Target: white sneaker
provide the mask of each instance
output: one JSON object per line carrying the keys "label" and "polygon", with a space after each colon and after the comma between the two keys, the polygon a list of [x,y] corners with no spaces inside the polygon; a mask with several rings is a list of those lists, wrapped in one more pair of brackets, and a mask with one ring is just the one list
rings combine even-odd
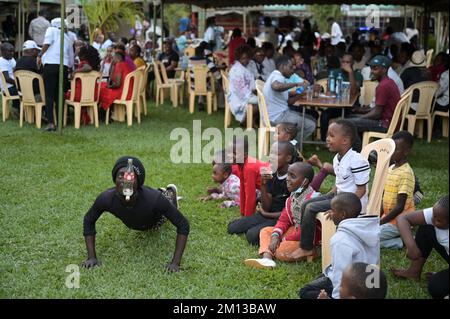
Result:
{"label": "white sneaker", "polygon": [[271,269],[275,267],[276,267],[276,265],[275,261],[272,260],[267,258],[263,258],[259,259],[248,259],[244,261],[245,265],[249,267],[252,267],[262,269]]}

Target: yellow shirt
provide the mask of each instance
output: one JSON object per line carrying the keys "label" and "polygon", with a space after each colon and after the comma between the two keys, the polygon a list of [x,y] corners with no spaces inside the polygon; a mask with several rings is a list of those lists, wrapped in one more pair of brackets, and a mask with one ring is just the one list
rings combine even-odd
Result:
{"label": "yellow shirt", "polygon": [[140,57],[137,58],[133,60],[135,61],[133,61],[136,66],[136,68],[138,68],[142,66],[146,66],[146,62]]}
{"label": "yellow shirt", "polygon": [[[399,215],[397,217],[405,213],[415,211],[415,207],[413,197],[414,188],[415,184],[415,179],[413,171],[409,164],[407,162],[401,166],[396,168],[393,164],[389,169],[386,182],[384,189],[383,202],[383,211],[386,216],[397,204],[397,194],[407,194],[407,200],[406,200],[403,212]],[[392,220],[389,222],[396,225],[396,218]]]}

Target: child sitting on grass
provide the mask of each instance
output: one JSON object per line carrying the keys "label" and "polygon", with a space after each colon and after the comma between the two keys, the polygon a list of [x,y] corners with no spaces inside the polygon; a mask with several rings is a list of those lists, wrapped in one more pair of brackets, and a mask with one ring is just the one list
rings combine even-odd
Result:
{"label": "child sitting on grass", "polygon": [[228,208],[238,206],[240,205],[240,183],[239,179],[236,175],[232,174],[232,165],[228,163],[216,163],[213,167],[212,178],[214,182],[220,184],[220,191],[211,191],[209,195],[201,198],[202,201],[215,200],[224,200],[219,207],[224,208]]}
{"label": "child sitting on grass", "polygon": [[[298,132],[297,126],[295,124],[287,122],[283,122],[278,124],[275,129],[274,141],[289,141],[294,147],[298,157],[301,162],[305,160],[303,156],[298,148],[298,143],[295,138]],[[323,165],[317,155],[313,155],[307,162],[313,166],[319,168],[319,173],[315,176],[313,181],[311,181],[311,186],[314,190],[319,191],[322,183],[325,178],[329,175],[334,175],[333,166],[329,163],[324,163]]]}
{"label": "child sitting on grass", "polygon": [[383,248],[395,248],[399,249],[403,247],[403,243],[401,239],[397,224],[398,217],[403,214],[415,211],[414,200],[413,196],[415,180],[414,173],[412,169],[407,161],[413,145],[414,138],[408,131],[400,131],[391,136],[395,143],[395,150],[391,157],[391,165],[389,168],[385,185],[384,190],[380,224],[380,246]]}
{"label": "child sitting on grass", "polygon": [[295,151],[292,145],[288,142],[277,142],[272,145],[269,161],[271,168],[262,167],[260,192],[261,190],[261,205],[255,214],[232,221],[228,226],[228,233],[235,234],[245,233],[248,242],[255,245],[259,244],[259,235],[262,228],[270,226],[274,226],[283,209],[285,202],[289,195],[289,192],[286,185],[287,170],[295,155]]}
{"label": "child sitting on grass", "polygon": [[[234,175],[239,178],[239,171],[238,166],[237,164],[233,164],[233,160],[232,151],[228,151],[225,149],[215,152],[212,163],[212,165],[213,169],[216,164],[219,164],[224,163],[231,164],[232,169],[231,174]],[[207,187],[207,191],[208,195],[210,195],[214,193],[222,193],[223,191],[221,187],[222,186],[216,186],[212,187]],[[200,201],[201,200],[205,197],[200,197]]]}
{"label": "child sitting on grass", "polygon": [[[449,197],[447,194],[437,202],[433,207],[400,216],[397,225],[404,243],[407,249],[407,256],[411,261],[409,268],[405,270],[399,269],[390,269],[394,276],[419,281],[424,264],[434,248],[448,264],[449,260]],[[449,267],[439,272],[428,274],[429,280],[428,288],[429,292],[434,299],[441,299],[449,295]],[[411,226],[419,226],[415,238],[411,231]]]}
{"label": "child sitting on grass", "polygon": [[254,214],[256,209],[256,190],[261,188],[261,178],[260,174],[261,168],[269,164],[260,161],[248,155],[249,145],[246,135],[243,139],[233,138],[232,152],[233,160],[233,164],[237,165],[238,174],[237,175],[240,180],[240,211],[242,216],[249,216]]}
{"label": "child sitting on grass", "polygon": [[[288,169],[286,183],[290,196],[287,200],[284,208],[279,219],[274,227],[265,227],[260,232],[260,242],[259,255],[263,258],[257,259],[248,259],[244,261],[246,266],[258,268],[272,268],[276,266],[274,258],[281,261],[293,261],[288,257],[291,252],[298,248],[300,237],[300,222],[299,207],[303,202],[319,195],[310,185],[310,181],[313,179],[314,173],[312,166],[310,164],[302,162],[297,162],[290,165]],[[320,232],[315,233],[320,235]]]}
{"label": "child sitting on grass", "polygon": [[315,255],[315,251],[313,243],[316,220],[316,215],[321,212],[324,212],[330,209],[331,200],[338,194],[344,192],[354,193],[360,199],[362,209],[360,210],[364,215],[368,199],[368,184],[370,176],[370,166],[367,160],[359,153],[353,150],[352,146],[358,137],[355,125],[351,122],[347,120],[339,120],[329,125],[327,139],[327,145],[330,151],[337,153],[333,160],[333,166],[336,177],[336,182],[335,186],[328,194],[320,196],[302,204],[300,213],[302,217],[301,224],[301,234],[300,247],[292,253],[291,257],[297,260],[305,260],[309,256]]}
{"label": "child sitting on grass", "polygon": [[371,264],[378,264],[380,255],[379,240],[379,217],[375,215],[370,215],[359,217],[362,207],[359,197],[353,193],[347,192],[341,192],[334,197],[331,201],[331,211],[327,212],[327,218],[331,219],[337,227],[336,233],[332,237],[330,242],[331,256],[331,263],[318,278],[300,289],[299,296],[303,299],[317,299],[322,290],[325,290],[326,294],[335,299],[339,299],[342,274],[346,268],[355,262],[365,262]]}
{"label": "child sitting on grass", "polygon": [[[383,271],[376,265],[372,265],[362,262],[355,262],[344,270],[341,280],[340,295],[340,299],[385,299],[387,292],[387,280]],[[319,295],[318,299],[331,299],[323,289]]]}

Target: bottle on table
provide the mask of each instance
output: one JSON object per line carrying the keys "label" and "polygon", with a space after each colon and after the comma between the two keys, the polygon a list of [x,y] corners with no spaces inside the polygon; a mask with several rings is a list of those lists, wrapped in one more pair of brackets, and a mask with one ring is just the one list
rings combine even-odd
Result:
{"label": "bottle on table", "polygon": [[328,90],[330,93],[334,93],[335,91],[335,79],[334,75],[332,71],[329,72],[328,83]]}
{"label": "bottle on table", "polygon": [[342,88],[343,78],[342,73],[339,73],[336,79],[335,90],[336,95],[337,97],[341,97],[342,95]]}
{"label": "bottle on table", "polygon": [[135,174],[133,168],[133,160],[129,157],[126,171],[124,174],[124,179],[122,191],[124,196],[125,196],[126,201],[129,201],[134,192],[133,186],[135,178]]}

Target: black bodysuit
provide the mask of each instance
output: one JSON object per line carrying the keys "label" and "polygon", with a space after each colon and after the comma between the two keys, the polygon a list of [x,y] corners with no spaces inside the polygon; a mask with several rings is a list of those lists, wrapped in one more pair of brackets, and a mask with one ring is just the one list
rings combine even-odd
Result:
{"label": "black bodysuit", "polygon": [[189,224],[186,218],[180,213],[178,209],[169,202],[160,191],[144,186],[138,192],[136,200],[132,206],[127,206],[122,203],[114,188],[108,189],[99,195],[90,209],[85,215],[83,224],[84,228],[84,236],[92,235],[96,235],[95,223],[104,211],[109,212],[122,221],[129,228],[135,230],[149,230],[159,222],[164,215],[177,229],[177,233],[188,236],[189,232]]}

